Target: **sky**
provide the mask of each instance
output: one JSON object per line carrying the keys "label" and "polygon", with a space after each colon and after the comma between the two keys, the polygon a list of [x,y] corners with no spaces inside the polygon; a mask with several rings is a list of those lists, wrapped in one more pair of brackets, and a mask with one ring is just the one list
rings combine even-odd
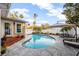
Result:
{"label": "sky", "polygon": [[66,19],[65,15],[62,14],[63,10],[63,7],[64,3],[12,3],[10,8],[10,12],[17,11],[21,14],[25,15],[24,16],[24,18],[22,20],[28,21],[31,25],[32,24],[34,20],[33,15],[35,13],[38,15],[36,19],[36,22],[39,26],[39,24],[43,24],[47,23],[52,25],[53,24],[57,23],[57,21],[65,21]]}

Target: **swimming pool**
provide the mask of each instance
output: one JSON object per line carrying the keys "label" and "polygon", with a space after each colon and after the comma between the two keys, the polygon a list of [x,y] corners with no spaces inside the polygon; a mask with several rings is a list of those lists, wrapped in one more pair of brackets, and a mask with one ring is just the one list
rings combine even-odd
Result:
{"label": "swimming pool", "polygon": [[30,40],[24,42],[23,45],[25,48],[45,48],[51,46],[53,46],[55,43],[55,38],[53,37],[47,36],[49,35],[39,34],[32,34],[32,36]]}

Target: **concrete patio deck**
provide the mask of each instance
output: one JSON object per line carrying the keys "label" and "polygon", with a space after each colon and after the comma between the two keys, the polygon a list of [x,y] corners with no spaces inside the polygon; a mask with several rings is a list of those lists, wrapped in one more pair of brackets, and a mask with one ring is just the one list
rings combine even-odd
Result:
{"label": "concrete patio deck", "polygon": [[63,44],[63,42],[62,38],[58,37],[56,38],[56,42],[52,47],[44,48],[34,49],[30,48],[26,48],[22,46],[22,43],[28,39],[29,37],[30,39],[30,35],[26,36],[27,39],[24,39],[18,42],[7,48],[7,52],[3,55],[6,56],[75,56],[76,54],[79,50],[79,49],[74,48]]}

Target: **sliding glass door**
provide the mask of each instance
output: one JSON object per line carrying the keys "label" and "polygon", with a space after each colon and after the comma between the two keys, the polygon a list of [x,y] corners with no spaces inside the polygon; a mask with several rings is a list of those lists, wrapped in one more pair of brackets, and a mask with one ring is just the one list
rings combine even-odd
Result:
{"label": "sliding glass door", "polygon": [[11,34],[10,23],[5,23],[5,33],[6,35],[10,35]]}

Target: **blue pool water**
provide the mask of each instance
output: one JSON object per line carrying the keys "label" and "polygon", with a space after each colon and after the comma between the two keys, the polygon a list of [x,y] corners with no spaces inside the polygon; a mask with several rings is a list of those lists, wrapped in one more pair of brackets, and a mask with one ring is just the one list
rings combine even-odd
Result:
{"label": "blue pool water", "polygon": [[53,46],[55,42],[55,38],[45,35],[41,34],[32,34],[32,36],[30,40],[23,43],[23,46],[27,48],[45,48],[51,46]]}

